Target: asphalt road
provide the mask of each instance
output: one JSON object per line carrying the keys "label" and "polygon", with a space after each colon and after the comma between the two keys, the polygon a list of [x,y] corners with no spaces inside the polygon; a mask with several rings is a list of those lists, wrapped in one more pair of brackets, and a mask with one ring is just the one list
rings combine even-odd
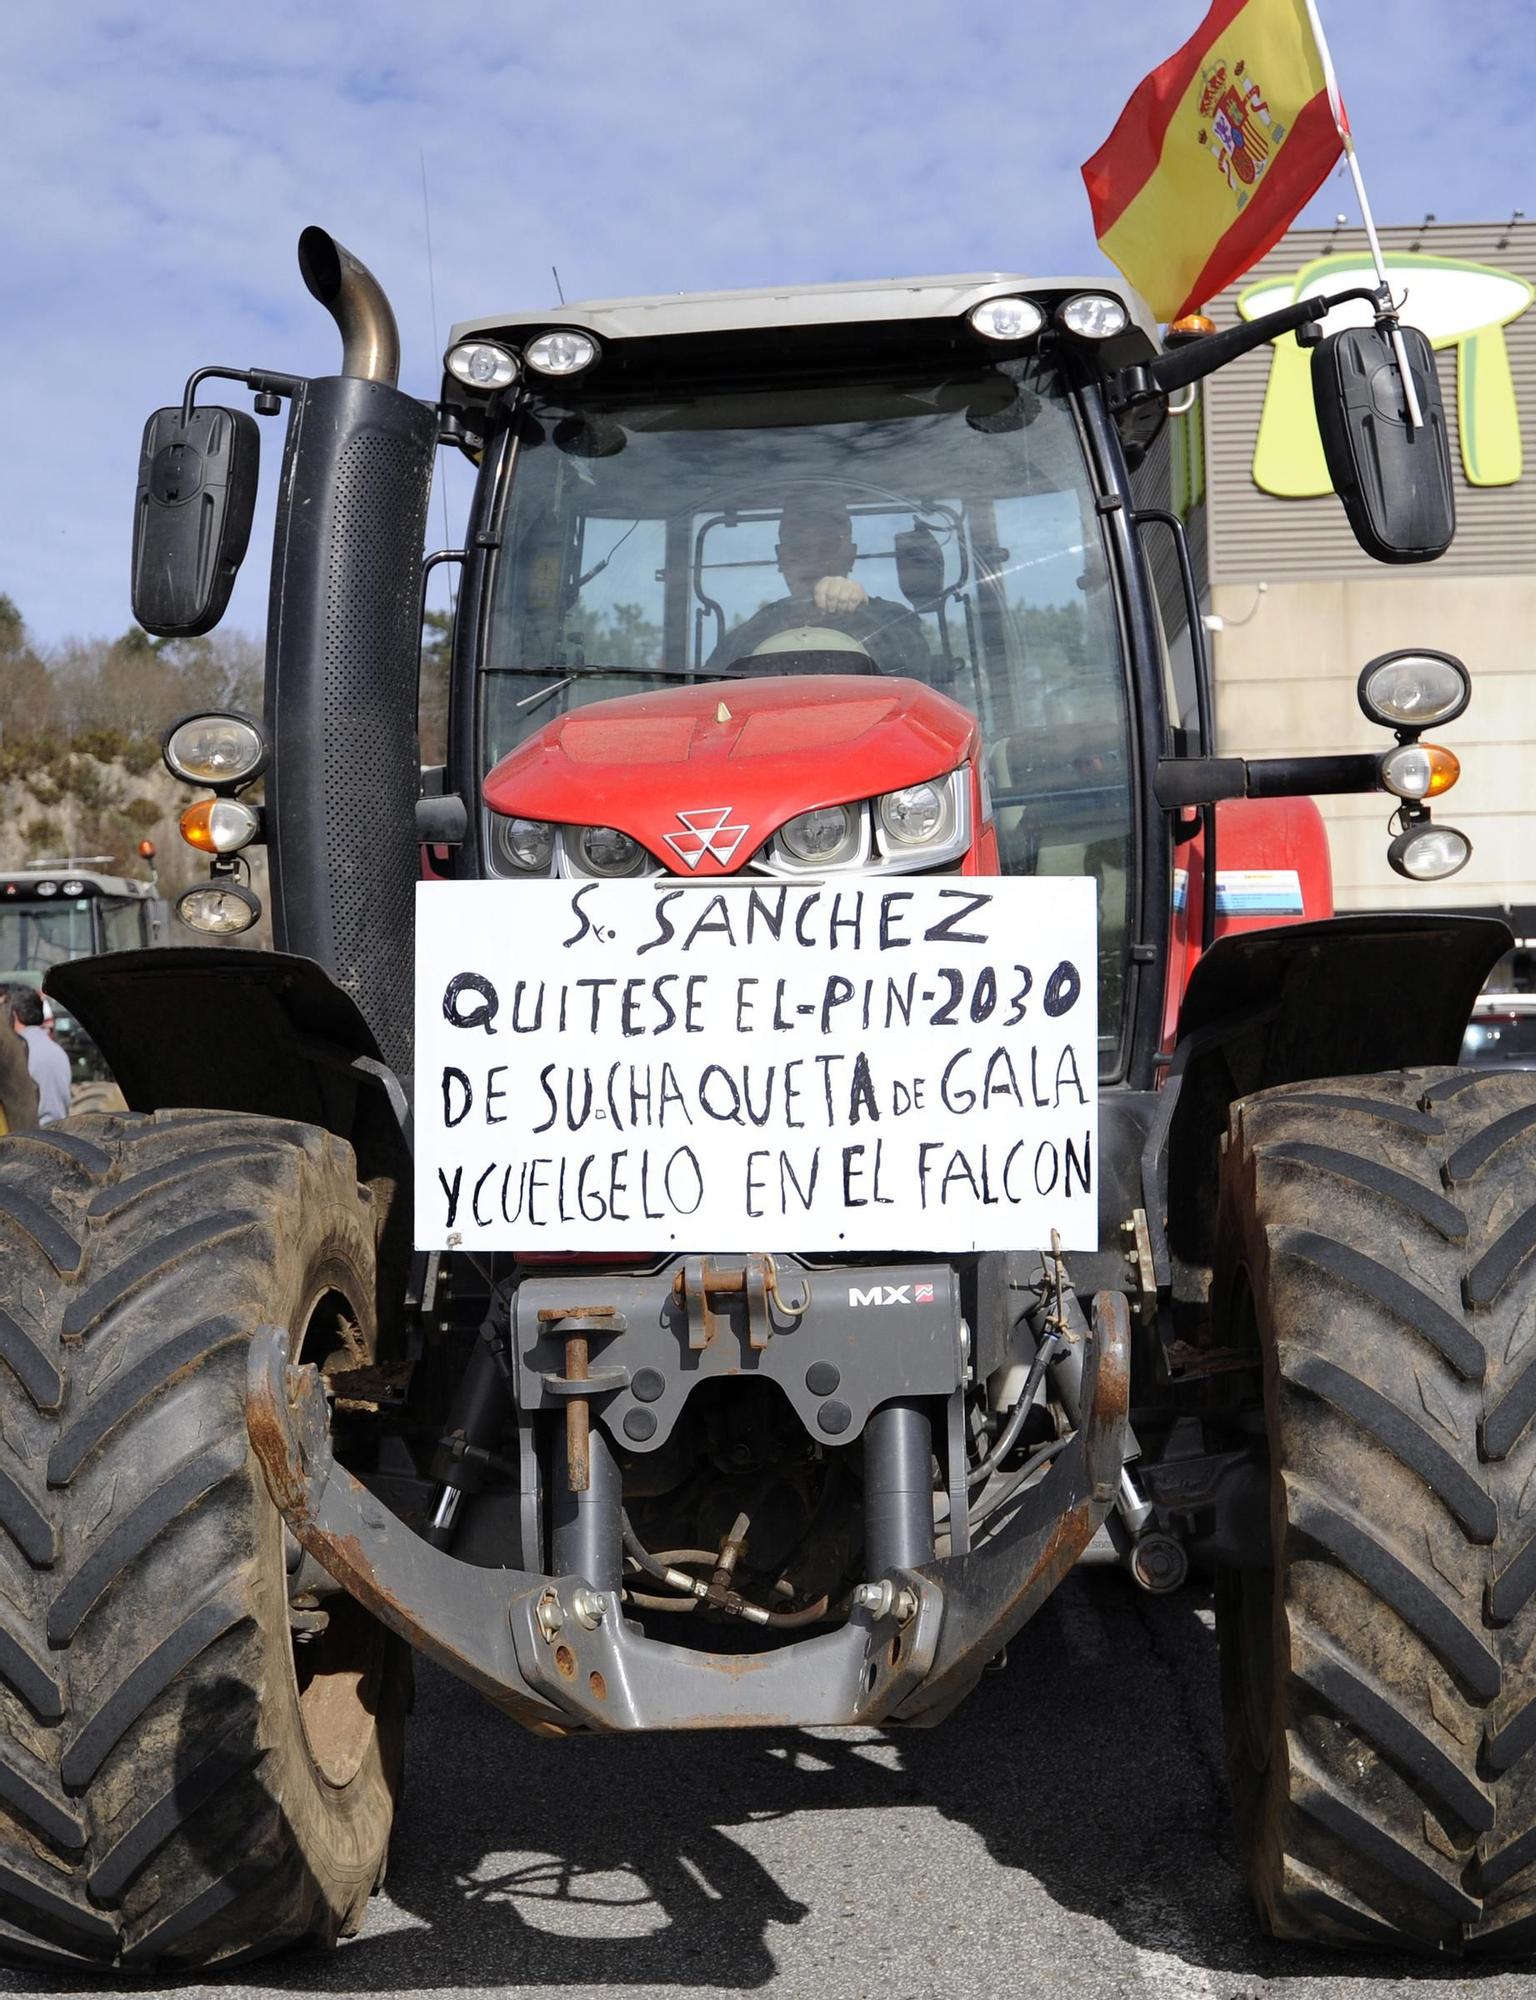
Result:
{"label": "asphalt road", "polygon": [[[233,2000],[291,1994],[445,1996],[576,1994],[604,2000],[753,1992],[828,2000],[1154,1995],[1174,2000],[1252,2000],[1272,1994],[1343,1996],[1477,1994],[1479,2000],[1530,2000],[1531,1973],[1278,1949],[1258,1936],[1236,1873],[1221,1763],[1213,1630],[1203,1596],[1145,1600],[1114,1572],[1072,1577],[964,1708],[936,1732],[825,1731],[548,1743],[525,1737],[466,1688],[431,1670],[420,1673],[408,1785],[386,1893],[375,1901],[365,1932],[330,1958],[286,1958],[178,1991]],[[0,1993],[102,1993],[109,1988],[0,1972]]]}

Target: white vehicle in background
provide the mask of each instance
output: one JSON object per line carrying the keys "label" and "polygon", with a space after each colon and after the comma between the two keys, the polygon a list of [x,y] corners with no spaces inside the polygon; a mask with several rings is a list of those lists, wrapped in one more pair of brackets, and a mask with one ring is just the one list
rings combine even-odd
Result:
{"label": "white vehicle in background", "polygon": [[[154,882],[74,867],[34,867],[0,876],[0,984],[43,986],[49,972],[59,964],[97,954],[141,949],[165,943],[167,926],[166,907]],[[45,999],[45,1022],[50,1008],[52,1036],[71,1058],[72,1106],[73,1111],[123,1109],[122,1097],[96,1044],[61,1003]]]}
{"label": "white vehicle in background", "polygon": [[1531,943],[1523,940],[1518,947],[1499,961],[1489,982],[1474,1005],[1459,1060],[1465,1064],[1493,1067],[1536,1068],[1536,991],[1533,987],[1536,959]]}

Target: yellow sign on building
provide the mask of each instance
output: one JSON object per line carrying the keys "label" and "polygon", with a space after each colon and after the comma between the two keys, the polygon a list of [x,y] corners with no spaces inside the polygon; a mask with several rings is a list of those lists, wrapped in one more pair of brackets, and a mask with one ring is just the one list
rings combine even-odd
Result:
{"label": "yellow sign on building", "polygon": [[[1523,470],[1519,417],[1503,328],[1521,316],[1536,298],[1536,287],[1507,271],[1463,260],[1390,251],[1385,259],[1407,322],[1421,329],[1436,349],[1457,349],[1457,409],[1461,456],[1468,483],[1480,487],[1510,486],[1520,479]],[[1273,360],[1253,462],[1253,480],[1262,490],[1281,498],[1313,498],[1332,491],[1313,410],[1310,380],[1311,354],[1288,335],[1273,343]],[[1246,320],[1318,293],[1376,284],[1368,258],[1354,251],[1315,258],[1290,279],[1262,279],[1239,294],[1238,309]],[[1369,322],[1369,308],[1362,303],[1343,308],[1324,322],[1324,331]]]}

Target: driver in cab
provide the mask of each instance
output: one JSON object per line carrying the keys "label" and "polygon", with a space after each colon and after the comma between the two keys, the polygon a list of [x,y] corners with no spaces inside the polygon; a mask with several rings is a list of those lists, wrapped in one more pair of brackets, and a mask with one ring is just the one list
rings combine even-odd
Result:
{"label": "driver in cab", "polygon": [[751,656],[813,651],[863,653],[879,672],[927,680],[931,672],[931,655],[918,617],[905,605],[872,597],[850,574],[856,558],[850,513],[841,500],[813,497],[789,501],[781,517],[776,559],[790,596],[764,606],[725,636],[708,661],[708,669],[744,662]]}

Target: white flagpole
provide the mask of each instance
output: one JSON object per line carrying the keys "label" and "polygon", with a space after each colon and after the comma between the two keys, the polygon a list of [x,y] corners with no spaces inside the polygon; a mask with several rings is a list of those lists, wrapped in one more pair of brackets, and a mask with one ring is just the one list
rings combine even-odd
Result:
{"label": "white flagpole", "polygon": [[[1390,281],[1342,99],[1330,51],[1315,0],[1303,0],[1323,65],[1330,105],[1361,210],[1362,217],[1384,307],[1390,311],[1392,300]],[[1410,429],[1422,429],[1424,422],[1411,373],[1405,344],[1395,318],[1390,337],[1402,381]]]}

